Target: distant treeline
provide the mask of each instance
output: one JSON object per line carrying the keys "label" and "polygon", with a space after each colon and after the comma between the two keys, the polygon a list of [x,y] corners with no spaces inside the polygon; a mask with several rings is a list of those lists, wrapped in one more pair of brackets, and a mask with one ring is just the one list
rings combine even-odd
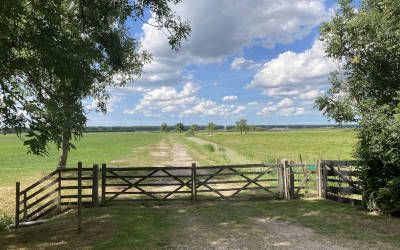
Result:
{"label": "distant treeline", "polygon": [[[90,126],[86,128],[86,132],[128,132],[145,131],[156,132],[160,131],[160,126]],[[297,129],[307,129],[330,128],[337,128],[340,126],[334,125],[249,125],[249,132],[258,131],[276,130]],[[235,125],[224,126],[220,125],[216,125],[216,130],[223,131],[235,131]],[[8,129],[6,130],[0,130],[2,134],[3,133],[12,133],[16,132],[12,129]],[[343,125],[342,128],[354,128],[357,126],[354,124],[350,124],[346,125]],[[207,125],[198,125],[198,130],[207,130]],[[167,126],[169,131],[175,131],[175,125],[171,126]],[[185,131],[190,129],[190,125],[185,125],[184,128]]]}
{"label": "distant treeline", "polygon": [[[89,126],[87,128],[87,132],[125,132],[146,131],[160,131],[160,126]],[[339,128],[335,125],[250,125],[250,132],[255,131],[277,130],[294,129],[307,129],[328,128]],[[231,131],[235,131],[235,125],[224,126],[220,125],[216,125],[216,130]],[[198,125],[198,130],[207,130],[207,125]],[[353,124],[343,125],[342,128],[353,128],[357,126]],[[175,131],[175,126],[168,126],[168,131]],[[190,130],[190,125],[185,125],[183,130]]]}

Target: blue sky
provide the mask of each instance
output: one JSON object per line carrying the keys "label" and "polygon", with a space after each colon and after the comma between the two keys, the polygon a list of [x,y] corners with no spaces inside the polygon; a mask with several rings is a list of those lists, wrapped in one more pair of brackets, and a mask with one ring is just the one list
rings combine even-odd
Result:
{"label": "blue sky", "polygon": [[[320,25],[331,18],[334,1],[312,0],[218,0],[185,0],[174,8],[178,15],[191,23],[192,33],[188,41],[183,42],[183,48],[177,53],[169,48],[165,33],[145,23],[128,23],[132,35],[141,40],[144,49],[153,54],[153,61],[145,66],[143,76],[123,88],[112,89],[107,114],[96,113],[94,110],[89,113],[89,126],[124,125],[158,125],[164,122],[171,124],[182,122],[186,124],[205,124],[210,121],[223,125],[230,124],[241,118],[247,119],[250,124],[324,124],[329,123],[313,106],[313,100],[324,93],[329,86],[328,76],[330,71],[334,70],[336,63],[324,57],[323,49],[324,45],[318,41]],[[90,110],[94,103],[87,100],[87,108]],[[153,22],[149,14],[148,23]]]}

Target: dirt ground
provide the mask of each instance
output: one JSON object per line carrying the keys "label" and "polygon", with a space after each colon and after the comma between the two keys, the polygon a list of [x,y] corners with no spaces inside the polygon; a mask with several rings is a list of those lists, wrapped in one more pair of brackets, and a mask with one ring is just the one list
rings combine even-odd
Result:
{"label": "dirt ground", "polygon": [[271,218],[253,218],[252,223],[244,223],[228,222],[220,223],[220,227],[211,226],[207,225],[201,218],[193,217],[187,221],[187,234],[184,241],[178,240],[175,246],[178,249],[333,249],[353,249],[347,246],[354,245],[354,242],[347,242],[343,241],[337,244],[328,239],[317,234],[310,229],[299,226],[295,226],[285,222],[275,220]]}

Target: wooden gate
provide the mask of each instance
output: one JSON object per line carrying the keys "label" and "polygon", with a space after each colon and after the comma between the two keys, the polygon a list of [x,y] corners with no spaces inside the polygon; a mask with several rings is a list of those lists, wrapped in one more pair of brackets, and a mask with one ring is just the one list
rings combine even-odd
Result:
{"label": "wooden gate", "polygon": [[321,161],[319,171],[319,175],[321,180],[319,189],[320,197],[325,198],[336,201],[346,203],[357,204],[361,203],[361,199],[362,189],[359,182],[358,178],[356,175],[356,171],[357,161]]}
{"label": "wooden gate", "polygon": [[242,194],[247,196],[252,195],[277,196],[278,192],[278,168],[279,164],[272,164],[268,165],[264,164],[238,165],[210,166],[198,167],[194,164],[189,167],[164,167],[130,168],[102,167],[102,202],[129,200],[136,201],[145,201],[152,200],[156,201],[173,200],[191,200],[216,198],[227,199],[236,198]]}

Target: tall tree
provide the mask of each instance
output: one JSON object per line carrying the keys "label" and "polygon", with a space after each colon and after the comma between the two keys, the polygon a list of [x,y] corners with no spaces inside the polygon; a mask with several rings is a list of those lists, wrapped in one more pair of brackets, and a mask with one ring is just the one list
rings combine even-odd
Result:
{"label": "tall tree", "polygon": [[[150,54],[141,49],[140,42],[128,33],[127,20],[142,21],[147,11],[152,13],[152,24],[165,31],[168,36],[170,46],[174,49],[179,49],[182,39],[186,39],[190,31],[189,25],[174,14],[170,7],[180,0],[158,0],[136,1],[119,0],[111,1],[76,0],[45,0],[41,1],[23,0],[3,1],[0,5],[0,24],[1,30],[0,43],[0,127],[4,132],[11,128],[17,132],[32,153],[40,155],[47,153],[48,142],[54,142],[60,150],[59,167],[66,167],[69,150],[74,147],[70,140],[80,138],[83,134],[86,124],[86,110],[83,104],[83,100],[94,100],[99,111],[106,112],[106,106],[109,95],[108,89],[117,86],[121,86],[140,76],[144,64],[150,61]],[[26,129],[28,130],[27,139],[20,134]]]}
{"label": "tall tree", "polygon": [[183,123],[179,122],[181,123],[177,123],[175,126],[175,131],[179,133],[182,133],[184,131],[184,127]]}
{"label": "tall tree", "polygon": [[160,131],[163,132],[168,132],[168,127],[167,123],[162,123],[160,127]]}
{"label": "tall tree", "polygon": [[331,58],[337,61],[341,68],[332,74],[332,86],[326,94],[316,100],[316,106],[329,117],[339,122],[358,122],[358,142],[355,154],[360,161],[360,179],[365,191],[363,195],[365,203],[368,207],[387,210],[394,209],[400,213],[400,100],[400,9],[399,1],[387,0],[363,0],[359,6],[355,6],[352,0],[340,0],[337,12],[331,21],[323,25],[321,29],[322,40],[326,43],[326,54]]}
{"label": "tall tree", "polygon": [[216,128],[216,126],[213,122],[209,122],[207,126],[208,134],[209,135],[213,135]]}
{"label": "tall tree", "polygon": [[240,131],[241,134],[246,133],[248,132],[249,128],[249,126],[247,124],[247,120],[243,119],[239,119],[241,120],[236,121],[236,126],[235,126],[237,131]]}

